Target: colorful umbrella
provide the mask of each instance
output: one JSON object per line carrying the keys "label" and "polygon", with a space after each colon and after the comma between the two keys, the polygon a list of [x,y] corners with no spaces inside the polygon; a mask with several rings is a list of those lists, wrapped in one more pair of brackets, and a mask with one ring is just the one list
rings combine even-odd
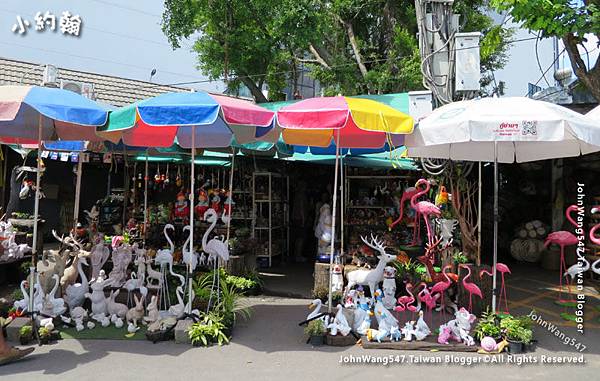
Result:
{"label": "colorful umbrella", "polygon": [[[170,147],[175,142],[185,148],[191,148],[193,139],[195,148],[230,147],[234,133],[236,140],[241,143],[253,141],[257,136],[264,138],[273,127],[274,113],[244,100],[199,92],[182,92],[180,93],[166,93],[153,98],[143,100],[111,112],[108,124],[97,131],[98,135],[116,144],[121,138],[126,145],[148,147]],[[192,130],[195,136],[192,140]]]}
{"label": "colorful umbrella", "polygon": [[338,96],[306,99],[281,108],[277,112],[277,122],[283,129],[282,135],[285,142],[289,144],[322,147],[328,147],[333,139],[339,148],[382,148],[387,141],[395,146],[403,144],[403,135],[411,133],[413,129],[413,118],[387,105],[370,99],[354,98]]}
{"label": "colorful umbrella", "polygon": [[58,138],[65,140],[89,140],[95,138],[95,128],[106,123],[108,112],[101,106],[95,102],[73,92],[61,89],[33,86],[0,86],[0,138],[7,143],[36,143],[40,140],[54,140]]}

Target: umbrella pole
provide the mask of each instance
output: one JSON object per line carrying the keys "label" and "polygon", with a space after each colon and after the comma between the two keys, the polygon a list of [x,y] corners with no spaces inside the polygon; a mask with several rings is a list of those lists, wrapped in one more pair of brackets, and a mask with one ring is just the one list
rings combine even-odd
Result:
{"label": "umbrella pole", "polygon": [[492,298],[492,313],[496,313],[496,291],[497,277],[496,266],[497,262],[498,238],[498,163],[497,158],[498,152],[497,141],[494,141],[494,208],[494,223],[493,232],[494,236],[493,241],[493,275]]}
{"label": "umbrella pole", "polygon": [[77,174],[75,194],[74,215],[73,225],[73,229],[77,228],[78,219],[79,215],[80,197],[81,191],[82,166],[82,155],[80,152],[78,155]]}
{"label": "umbrella pole", "polygon": [[148,149],[146,149],[145,167],[144,186],[144,223],[143,225],[144,229],[144,233],[143,240],[144,248],[146,248],[147,229],[148,215],[148,171],[149,173],[148,164]]}
{"label": "umbrella pole", "polygon": [[[190,203],[190,220],[189,224],[190,228],[190,257],[194,252],[194,223],[195,181],[195,126],[190,127],[192,131],[191,144],[191,151],[190,196],[189,195]],[[191,260],[187,264],[188,282],[188,302],[185,309],[185,314],[191,314],[192,302],[193,284],[191,264]]]}
{"label": "umbrella pole", "polygon": [[478,200],[477,233],[478,238],[477,259],[477,265],[479,266],[481,263],[481,231],[482,225],[481,227],[482,209],[482,166],[481,162],[478,162]]}
{"label": "umbrella pole", "polygon": [[32,263],[30,269],[30,274],[31,278],[29,282],[30,289],[29,304],[29,312],[33,315],[31,315],[34,320],[34,285],[36,282],[36,278],[35,274],[37,267],[37,255],[38,231],[39,209],[40,192],[41,170],[41,153],[42,117],[40,113],[38,125],[38,145],[36,175],[36,187],[34,205],[34,221],[33,225],[32,252]]}
{"label": "umbrella pole", "polygon": [[333,266],[334,260],[335,240],[336,218],[337,195],[338,185],[339,152],[339,128],[338,131],[338,138],[336,144],[336,152],[334,174],[334,187],[333,192],[332,215],[332,225],[331,240],[330,263],[329,272],[328,307],[328,312],[331,313],[332,311],[332,284]]}
{"label": "umbrella pole", "polygon": [[340,156],[340,184],[341,188],[340,203],[340,231],[340,238],[341,242],[340,247],[340,256],[344,255],[344,210],[345,202],[344,198],[345,198],[344,175],[344,162],[343,160],[344,156]]}
{"label": "umbrella pole", "polygon": [[235,148],[232,147],[232,155],[230,171],[229,182],[229,189],[231,201],[231,203],[228,210],[227,233],[226,237],[228,246],[229,246],[230,231],[231,223],[231,216],[233,204],[233,181],[234,177],[235,159]]}

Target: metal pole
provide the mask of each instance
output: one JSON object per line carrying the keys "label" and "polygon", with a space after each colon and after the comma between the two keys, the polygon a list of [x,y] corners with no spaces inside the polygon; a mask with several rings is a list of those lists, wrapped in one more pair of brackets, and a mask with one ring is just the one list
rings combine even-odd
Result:
{"label": "metal pole", "polygon": [[75,195],[74,214],[73,229],[77,228],[78,219],[79,215],[80,197],[81,191],[82,166],[82,154],[80,153],[78,154],[77,175],[76,184]]}
{"label": "metal pole", "polygon": [[[190,252],[192,256],[194,252],[194,214],[195,190],[194,192],[195,184],[195,128],[193,125],[191,128],[192,135],[191,140],[191,167],[190,190],[190,223],[189,221],[190,229]],[[193,284],[191,264],[191,260],[190,260],[187,267],[188,275],[188,302],[186,306],[186,313],[189,314],[191,313],[192,303]],[[218,257],[216,260],[218,261]]]}
{"label": "metal pole", "polygon": [[[33,313],[34,305],[34,285],[36,281],[35,273],[37,266],[37,254],[38,232],[39,208],[41,173],[41,146],[42,126],[43,118],[41,114],[39,115],[38,130],[38,149],[37,156],[36,179],[36,187],[34,205],[34,221],[33,225],[32,254],[32,264],[30,268],[30,274],[31,278],[29,282],[30,289],[29,304],[29,312]],[[32,319],[35,317],[32,313]]]}
{"label": "metal pole", "polygon": [[335,245],[336,214],[337,199],[338,181],[339,155],[339,128],[337,131],[338,137],[336,143],[336,152],[334,174],[334,187],[333,192],[332,215],[332,225],[331,240],[330,263],[329,272],[328,305],[328,312],[331,313],[332,311],[332,281]]}
{"label": "metal pole", "polygon": [[496,294],[497,274],[496,270],[497,258],[498,234],[498,165],[497,158],[498,152],[497,141],[494,141],[494,225],[493,232],[494,236],[493,241],[493,275],[492,298],[492,313],[496,313]]}
{"label": "metal pole", "polygon": [[230,230],[231,224],[231,215],[233,204],[233,181],[234,177],[235,155],[235,148],[232,147],[232,155],[230,171],[229,182],[229,189],[231,201],[228,212],[227,233],[227,243],[229,247]]}
{"label": "metal pole", "polygon": [[149,180],[148,175],[149,171],[148,166],[148,149],[146,149],[145,171],[144,184],[144,225],[143,223],[144,229],[144,233],[143,240],[144,248],[146,248],[147,229],[148,215],[148,182]]}
{"label": "metal pole", "polygon": [[481,162],[478,162],[478,215],[477,220],[478,218],[477,227],[478,242],[477,255],[477,265],[479,266],[481,263],[481,232],[482,228],[481,224],[482,212],[482,166]]}
{"label": "metal pole", "polygon": [[341,241],[340,246],[340,256],[344,255],[344,214],[345,200],[344,202],[345,195],[344,178],[345,180],[344,173],[344,164],[343,160],[344,156],[340,156],[340,185],[341,189],[340,206],[340,231],[341,229],[340,236]]}

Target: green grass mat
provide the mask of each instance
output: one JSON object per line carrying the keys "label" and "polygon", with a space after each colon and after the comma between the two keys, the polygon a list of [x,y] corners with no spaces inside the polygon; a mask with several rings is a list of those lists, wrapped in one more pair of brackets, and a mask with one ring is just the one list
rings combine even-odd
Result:
{"label": "green grass mat", "polygon": [[555,304],[560,306],[567,307],[577,307],[577,302],[573,302],[569,301],[562,302],[557,300],[553,302],[555,303]]}
{"label": "green grass mat", "polygon": [[124,335],[128,334],[126,326],[119,329],[111,325],[107,327],[101,327],[98,323],[95,328],[91,330],[87,329],[87,328],[79,332],[75,328],[67,327],[59,329],[62,339],[69,339],[86,340],[90,339],[99,340],[103,339],[116,340],[146,340],[145,334],[146,330],[145,327],[141,327],[132,337],[127,337]]}
{"label": "green grass mat", "polygon": [[576,316],[574,314],[562,313],[559,315],[565,320],[570,321],[574,321],[576,320]]}

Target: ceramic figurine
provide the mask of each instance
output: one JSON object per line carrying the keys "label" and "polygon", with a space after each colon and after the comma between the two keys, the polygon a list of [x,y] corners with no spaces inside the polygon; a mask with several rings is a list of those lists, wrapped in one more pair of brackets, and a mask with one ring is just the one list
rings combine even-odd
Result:
{"label": "ceramic figurine", "polygon": [[372,295],[377,288],[379,283],[382,282],[385,268],[387,263],[391,262],[397,259],[396,256],[385,253],[385,247],[382,242],[377,240],[377,237],[371,236],[371,242],[368,242],[365,237],[361,237],[362,241],[370,247],[380,252],[378,256],[379,260],[377,267],[373,270],[359,269],[346,273],[346,277],[348,281],[348,285],[346,287],[346,292],[356,285],[368,285]]}
{"label": "ceramic figurine", "polygon": [[144,321],[148,323],[152,323],[158,320],[160,316],[159,315],[158,304],[157,306],[158,301],[157,297],[158,296],[154,295],[151,297],[151,301],[147,308],[147,316],[144,317]]}
{"label": "ceramic figurine", "polygon": [[106,297],[104,293],[104,288],[112,283],[112,281],[109,277],[109,279],[102,281],[98,281],[92,282],[90,286],[92,293],[85,293],[86,298],[90,299],[91,305],[92,316],[102,315],[103,316],[107,314],[107,301]]}
{"label": "ceramic figurine", "polygon": [[306,320],[310,320],[320,314],[320,311],[322,307],[322,303],[320,299],[315,299],[309,304],[308,308],[313,310],[307,315]]}
{"label": "ceramic figurine", "polygon": [[338,335],[338,331],[342,336],[346,336],[350,333],[351,329],[345,316],[343,312],[343,306],[339,303],[336,308],[337,308],[337,312],[333,320],[327,327],[330,331],[330,334],[333,336]]}
{"label": "ceramic figurine", "polygon": [[189,219],[190,211],[188,204],[186,200],[186,196],[184,192],[179,192],[177,195],[177,200],[174,205],[173,212],[174,219],[183,221],[184,224],[187,224]]}
{"label": "ceramic figurine", "polygon": [[96,240],[95,244],[90,253],[90,256],[92,271],[91,277],[92,281],[96,279],[100,271],[110,256],[110,252],[109,248],[105,246],[104,241],[104,235],[99,234]]}
{"label": "ceramic figurine", "polygon": [[332,292],[342,292],[344,284],[342,270],[342,266],[339,264],[334,264],[332,272]]}
{"label": "ceramic figurine", "polygon": [[439,329],[438,343],[444,344],[448,344],[450,340],[461,342],[468,346],[474,345],[474,339],[469,334],[472,324],[475,320],[477,318],[463,307],[455,313],[455,319],[451,320],[445,324],[441,325]]}
{"label": "ceramic figurine", "polygon": [[396,326],[397,327],[392,327],[389,334],[390,336],[390,341],[400,341],[401,339],[401,330]]}
{"label": "ceramic figurine", "polygon": [[214,189],[212,193],[213,194],[211,198],[210,199],[210,208],[214,210],[217,214],[218,215],[221,209],[220,202],[221,204],[221,198],[218,193],[218,190]]}
{"label": "ceramic figurine", "polygon": [[207,241],[210,234],[214,229],[216,225],[217,221],[218,215],[216,211],[212,209],[208,209],[204,215],[204,220],[212,224],[210,226],[204,234],[202,240],[202,249],[205,253],[209,255],[209,260],[212,256],[213,260],[217,258],[223,263],[227,262],[229,258],[229,249],[223,238],[220,240],[215,237],[208,241]]}
{"label": "ceramic figurine", "polygon": [[54,274],[53,278],[55,282],[54,286],[50,292],[50,293],[45,296],[46,302],[51,306],[50,310],[52,311],[48,315],[54,316],[58,316],[63,314],[66,310],[65,302],[63,298],[55,298],[55,294],[58,288],[60,280],[58,274]]}
{"label": "ceramic figurine", "polygon": [[109,279],[111,279],[113,287],[120,287],[127,281],[127,270],[129,263],[131,263],[133,257],[132,248],[130,245],[125,243],[117,237],[113,237],[113,247],[112,256],[113,268],[109,274]]}
{"label": "ceramic figurine", "polygon": [[138,322],[143,322],[144,309],[143,302],[142,304],[142,299],[139,299],[136,294],[134,297],[135,299],[135,306],[127,311],[126,316],[126,320],[131,324],[129,325],[133,324],[136,328],[138,324]]}
{"label": "ceramic figurine", "polygon": [[371,318],[372,314],[369,310],[364,316],[363,320],[359,322],[358,327],[354,330],[360,335],[366,335],[370,329],[371,325]]}
{"label": "ceramic figurine", "polygon": [[87,324],[87,328],[90,329],[90,330],[95,328],[95,323],[91,322],[93,321],[88,321]]}
{"label": "ceramic figurine", "polygon": [[117,318],[114,323],[115,327],[118,328],[122,328],[124,324],[123,319],[121,318]]}
{"label": "ceramic figurine", "polygon": [[424,319],[423,318],[423,310],[419,311],[419,317],[416,324],[414,333],[417,340],[417,341],[421,341],[425,339],[431,332]]}
{"label": "ceramic figurine", "polygon": [[395,296],[396,288],[396,279],[395,281],[396,270],[395,268],[387,265],[384,269],[382,289],[383,289],[384,296],[382,301],[385,308],[388,309],[392,309],[395,305],[396,300]]}
{"label": "ceramic figurine", "polygon": [[402,335],[404,335],[404,341],[412,341],[412,337],[415,332],[414,325],[415,321],[407,321],[404,326],[401,330]]}
{"label": "ceramic figurine", "polygon": [[190,231],[190,233],[187,238],[182,247],[183,261],[187,266],[189,271],[192,272],[196,269],[199,261],[199,254],[194,250],[190,252],[190,247],[189,243],[191,238],[191,230],[190,225],[186,225],[183,229],[185,231]]}
{"label": "ceramic figurine", "polygon": [[233,213],[232,209],[235,204],[233,200],[232,195],[230,190],[226,190],[228,191],[225,191],[225,199],[223,208],[224,210],[224,215],[229,215]]}
{"label": "ceramic figurine", "polygon": [[89,285],[87,278],[84,271],[82,269],[82,265],[88,266],[86,258],[83,257],[78,260],[77,269],[81,279],[80,283],[71,284],[66,287],[65,294],[65,300],[71,311],[76,307],[82,306],[85,300],[85,296],[88,291]]}
{"label": "ceramic figurine", "polygon": [[198,201],[195,207],[195,214],[198,216],[203,216],[205,212],[209,209],[209,206],[208,197],[205,190],[200,188],[198,196]]}
{"label": "ceramic figurine", "polygon": [[111,291],[109,297],[107,301],[107,314],[114,315],[120,318],[125,318],[127,313],[128,309],[127,305],[120,303],[115,302],[116,297],[119,295],[120,289],[115,291]]}
{"label": "ceramic figurine", "polygon": [[82,307],[78,306],[80,307],[76,307],[70,310],[70,315],[72,319],[77,320],[82,320],[85,318],[87,318],[88,314],[86,310]]}
{"label": "ceramic figurine", "polygon": [[178,304],[172,305],[170,306],[168,311],[169,315],[173,316],[177,318],[181,317],[184,314],[185,310],[185,304],[183,300],[183,296],[184,292],[182,287],[181,286],[177,286],[176,291],[176,296],[178,300]]}
{"label": "ceramic figurine", "polygon": [[382,302],[382,294],[381,290],[376,290],[374,295],[375,299],[374,312],[376,318],[378,322],[378,329],[386,336],[396,328],[398,328],[398,321],[384,306]]}
{"label": "ceramic figurine", "polygon": [[13,305],[14,308],[20,310],[25,311],[28,309],[29,303],[29,293],[27,289],[26,291],[26,287],[28,283],[26,280],[22,280],[24,281],[21,281],[20,286],[21,292],[23,296],[23,299],[15,301]]}
{"label": "ceramic figurine", "polygon": [[331,211],[329,204],[325,203],[321,207],[319,211],[319,216],[318,223],[315,229],[315,236],[318,241],[318,255],[331,255],[332,224],[332,220]]}

